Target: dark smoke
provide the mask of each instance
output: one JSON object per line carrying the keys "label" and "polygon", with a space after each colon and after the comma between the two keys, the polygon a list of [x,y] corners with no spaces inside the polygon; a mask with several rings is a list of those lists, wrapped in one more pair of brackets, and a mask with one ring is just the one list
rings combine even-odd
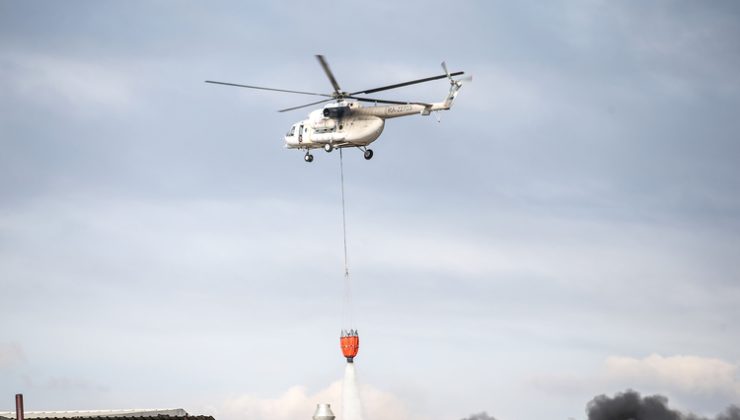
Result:
{"label": "dark smoke", "polygon": [[[689,413],[684,413],[668,408],[668,399],[660,395],[647,396],[643,397],[637,392],[632,390],[628,390],[618,394],[612,398],[605,395],[597,396],[587,404],[588,420],[711,420],[708,418]],[[713,420],[740,420],[740,408],[731,404],[724,412],[717,415]]]}
{"label": "dark smoke", "polygon": [[596,397],[587,404],[588,420],[683,420],[680,412],[667,408],[667,398],[658,395],[642,397],[635,391],[630,390],[618,394],[613,398],[602,395]]}
{"label": "dark smoke", "polygon": [[[461,419],[462,420],[497,420],[493,417],[488,415],[487,412],[481,412],[479,413],[470,415],[469,417]],[[734,420],[736,419],[732,419],[730,420]],[[724,420],[726,419],[721,419]]]}
{"label": "dark smoke", "polygon": [[716,420],[740,420],[740,407],[734,405],[730,405],[732,406],[727,407],[725,411],[721,414],[717,415]]}

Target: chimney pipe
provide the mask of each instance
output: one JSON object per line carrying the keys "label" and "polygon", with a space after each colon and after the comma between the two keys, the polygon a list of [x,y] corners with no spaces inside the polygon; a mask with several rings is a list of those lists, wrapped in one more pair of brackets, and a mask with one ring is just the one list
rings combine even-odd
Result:
{"label": "chimney pipe", "polygon": [[335,420],[335,416],[331,409],[330,404],[317,404],[316,410],[312,418],[314,420]]}
{"label": "chimney pipe", "polygon": [[16,420],[24,420],[24,414],[23,395],[21,394],[16,394],[15,396],[16,408]]}

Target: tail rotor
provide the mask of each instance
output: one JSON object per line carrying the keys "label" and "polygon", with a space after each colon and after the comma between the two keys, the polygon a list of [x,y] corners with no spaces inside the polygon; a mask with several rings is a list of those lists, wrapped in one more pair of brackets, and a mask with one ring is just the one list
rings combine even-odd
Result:
{"label": "tail rotor", "polygon": [[447,77],[450,81],[451,85],[455,85],[459,87],[461,87],[462,86],[462,82],[471,82],[472,80],[472,75],[469,75],[462,78],[456,80],[452,78],[452,76],[448,70],[445,60],[441,64],[441,65]]}

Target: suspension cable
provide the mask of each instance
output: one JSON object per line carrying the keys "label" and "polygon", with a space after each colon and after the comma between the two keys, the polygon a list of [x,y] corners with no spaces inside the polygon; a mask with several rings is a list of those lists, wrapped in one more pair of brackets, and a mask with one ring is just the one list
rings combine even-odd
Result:
{"label": "suspension cable", "polygon": [[352,310],[351,282],[350,280],[348,260],[347,241],[346,216],[345,195],[344,186],[343,163],[343,157],[342,148],[339,148],[340,160],[340,177],[341,193],[342,215],[343,242],[344,258],[344,281],[345,295],[344,297],[345,315],[349,323],[348,327],[353,327]]}

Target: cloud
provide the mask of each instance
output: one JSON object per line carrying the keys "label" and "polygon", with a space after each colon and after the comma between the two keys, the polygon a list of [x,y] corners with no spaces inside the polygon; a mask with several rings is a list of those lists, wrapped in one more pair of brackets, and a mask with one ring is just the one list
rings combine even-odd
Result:
{"label": "cloud", "polygon": [[67,56],[56,56],[48,54],[18,53],[7,53],[0,55],[0,64],[8,70],[5,74],[5,82],[11,94],[25,101],[31,102],[69,114],[88,115],[99,113],[105,110],[119,110],[127,108],[133,102],[132,83],[117,67],[111,64],[101,64],[101,60],[88,61]]}
{"label": "cloud", "polygon": [[[341,403],[342,381],[336,381],[326,388],[313,393],[303,386],[292,386],[281,395],[277,397],[267,398],[252,394],[246,394],[226,399],[219,407],[212,410],[215,416],[221,420],[243,419],[247,418],[251,420],[291,420],[303,418],[310,418],[318,403],[330,403],[334,414],[339,416],[341,412]],[[403,402],[391,393],[363,384],[360,389],[364,411],[369,419],[377,418],[387,420],[407,420],[413,418]]]}
{"label": "cloud", "polygon": [[25,362],[25,356],[22,348],[19,344],[15,343],[0,343],[0,369],[10,368],[21,364]]}
{"label": "cloud", "polygon": [[656,354],[640,359],[616,356],[609,357],[605,363],[607,378],[611,381],[641,384],[679,391],[687,394],[740,396],[739,366],[716,358],[706,358],[687,355],[670,356],[666,357]]}
{"label": "cloud", "polygon": [[[384,2],[378,5],[322,4],[183,6],[169,13],[167,7],[106,4],[29,5],[19,2],[3,9],[0,56],[3,150],[2,194],[0,261],[3,294],[18,296],[0,308],[1,320],[25,319],[23,325],[8,325],[4,337],[24,343],[35,366],[56,377],[56,385],[85,385],[63,376],[68,370],[121,389],[110,394],[130,403],[138,395],[188,395],[193,386],[219,378],[211,392],[249,390],[270,390],[234,408],[267,410],[265,398],[280,401],[289,384],[316,384],[315,366],[294,370],[272,353],[289,353],[300,334],[318,344],[325,324],[334,329],[339,310],[327,303],[341,294],[341,239],[336,152],[305,166],[298,151],[280,151],[279,135],[308,110],[282,115],[273,110],[293,104],[294,97],[205,85],[205,78],[324,92],[328,84],[312,53],[325,53],[343,88],[360,89],[439,73],[439,60],[476,76],[441,123],[419,117],[390,121],[370,163],[346,150],[350,258],[361,330],[374,333],[375,375],[400,390],[422,384],[426,392],[404,396],[408,404],[454,420],[484,407],[501,417],[517,408],[522,419],[557,417],[560,406],[580,410],[592,395],[626,389],[617,382],[672,383],[618,370],[609,374],[603,356],[645,356],[654,351],[731,354],[737,342],[729,332],[737,315],[737,208],[737,85],[737,37],[713,24],[720,14],[737,29],[736,7],[660,3],[654,6],[578,2],[541,5],[496,2],[456,4],[454,20],[443,2],[426,5],[425,19],[416,18],[419,4]],[[538,372],[544,366],[559,366],[583,383],[530,405],[527,394],[494,392]],[[302,31],[305,14],[293,12],[299,6],[345,26],[334,33]],[[445,80],[393,92],[404,100],[436,99],[446,91]],[[375,21],[383,23],[374,37],[337,36]],[[308,403],[295,411],[306,419],[313,413],[315,387],[296,394]],[[420,359],[402,370],[396,367],[410,346]],[[83,391],[66,394],[66,405],[88,404]],[[66,118],[90,113],[99,121],[89,125]],[[80,353],[74,337],[98,339]],[[140,378],[165,378],[172,386],[165,390],[155,381]],[[455,35],[425,41],[436,30]],[[173,357],[167,342],[184,343]],[[710,96],[715,85],[732,96]],[[59,399],[55,388],[37,398]],[[290,382],[272,371],[297,377]],[[242,388],[246,379],[260,388]],[[495,397],[496,407],[480,406]],[[556,415],[534,416],[539,409]]]}
{"label": "cloud", "polygon": [[720,359],[688,355],[662,356],[656,353],[643,358],[636,358],[620,356],[612,356],[605,359],[603,364],[597,372],[590,375],[568,374],[540,375],[529,381],[532,385],[548,395],[556,394],[565,395],[581,395],[592,392],[596,389],[639,389],[648,390],[675,398],[680,405],[711,412],[724,405],[736,402],[740,397],[740,365]]}
{"label": "cloud", "polygon": [[[341,383],[335,382],[330,387],[310,395],[304,386],[293,386],[277,398],[261,398],[255,395],[247,394],[225,401],[223,412],[223,418],[247,418],[259,420],[264,419],[286,420],[298,418],[308,418],[313,412],[316,404],[326,402],[332,403],[340,401]],[[334,411],[339,412],[338,406],[334,404]]]}
{"label": "cloud", "polygon": [[105,392],[109,392],[110,388],[106,385],[100,384],[90,380],[78,377],[62,376],[54,376],[49,378],[42,386],[47,389],[57,392],[65,392],[63,391],[76,392],[82,391],[86,392],[90,391]]}

